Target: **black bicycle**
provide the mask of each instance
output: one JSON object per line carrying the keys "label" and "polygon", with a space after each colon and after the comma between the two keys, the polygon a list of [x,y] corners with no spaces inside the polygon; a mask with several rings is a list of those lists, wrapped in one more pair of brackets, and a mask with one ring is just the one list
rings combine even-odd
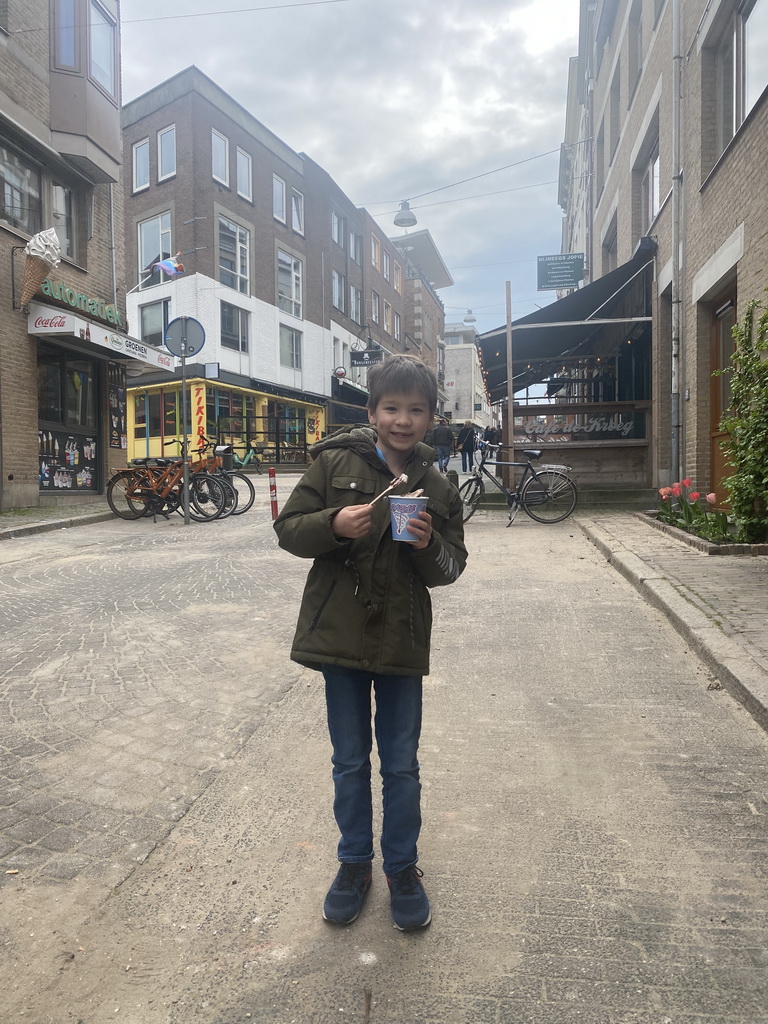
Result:
{"label": "black bicycle", "polygon": [[[534,520],[545,524],[560,522],[572,514],[577,504],[577,493],[575,484],[567,474],[571,468],[566,466],[543,464],[537,468],[532,463],[541,458],[544,451],[531,449],[523,451],[526,462],[500,462],[498,458],[502,446],[479,441],[471,476],[459,489],[464,508],[463,521],[468,521],[477,509],[485,493],[484,476],[505,495],[509,511],[509,520],[507,527],[511,525],[521,507]],[[508,490],[499,479],[486,468],[486,462],[490,454],[495,451],[497,456],[494,465],[504,465],[524,468],[523,472],[514,491]]]}

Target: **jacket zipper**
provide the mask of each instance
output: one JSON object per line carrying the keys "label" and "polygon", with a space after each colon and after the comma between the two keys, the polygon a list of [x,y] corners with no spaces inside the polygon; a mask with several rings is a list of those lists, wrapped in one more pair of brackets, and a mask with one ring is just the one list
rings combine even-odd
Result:
{"label": "jacket zipper", "polygon": [[308,633],[313,633],[322,614],[336,587],[338,580],[333,580],[325,597],[315,615],[309,625],[308,629]]}

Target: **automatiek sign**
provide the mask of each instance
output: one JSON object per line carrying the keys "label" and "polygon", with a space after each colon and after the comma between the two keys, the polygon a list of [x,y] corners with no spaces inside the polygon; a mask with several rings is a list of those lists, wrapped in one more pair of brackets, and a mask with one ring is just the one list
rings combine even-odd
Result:
{"label": "automatiek sign", "polygon": [[551,291],[561,289],[577,288],[584,276],[584,253],[572,253],[537,257],[537,291]]}
{"label": "automatiek sign", "polygon": [[127,327],[123,316],[114,304],[108,304],[104,299],[92,297],[71,287],[60,281],[53,281],[46,277],[42,284],[40,290],[43,295],[66,306],[79,310],[92,318],[104,321],[124,331]]}
{"label": "automatiek sign", "polygon": [[101,325],[55,308],[32,302],[29,307],[28,324],[28,334],[39,336],[71,336],[93,345],[141,362],[168,370],[172,370],[174,366],[174,359],[167,351],[154,349],[137,340],[115,332]]}

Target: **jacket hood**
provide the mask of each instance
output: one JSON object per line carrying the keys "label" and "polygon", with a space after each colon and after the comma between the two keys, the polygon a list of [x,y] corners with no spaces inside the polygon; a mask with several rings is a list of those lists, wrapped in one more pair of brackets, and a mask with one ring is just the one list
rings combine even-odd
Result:
{"label": "jacket hood", "polygon": [[[377,451],[376,445],[378,437],[376,430],[372,426],[365,424],[352,424],[341,427],[325,438],[311,446],[309,451],[313,458],[325,451],[336,449],[352,450],[376,467],[381,468],[382,463]],[[411,458],[418,456],[425,466],[433,464],[435,457],[435,450],[419,441],[415,447]]]}

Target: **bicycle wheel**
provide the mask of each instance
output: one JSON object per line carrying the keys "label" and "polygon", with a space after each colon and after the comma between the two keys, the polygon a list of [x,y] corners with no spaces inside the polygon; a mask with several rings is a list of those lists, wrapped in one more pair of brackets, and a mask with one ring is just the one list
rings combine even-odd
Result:
{"label": "bicycle wheel", "polygon": [[238,499],[236,507],[231,514],[236,515],[240,515],[250,510],[255,500],[255,488],[249,477],[246,474],[236,471],[226,473],[226,478],[234,487],[238,495]]}
{"label": "bicycle wheel", "polygon": [[114,514],[123,519],[130,520],[138,519],[147,513],[148,509],[146,494],[141,492],[141,484],[144,474],[130,471],[116,474],[107,484],[106,497],[110,508]]}
{"label": "bicycle wheel", "polygon": [[463,507],[462,522],[467,522],[477,509],[485,490],[482,480],[475,477],[465,482],[459,489],[459,493],[462,499]]}
{"label": "bicycle wheel", "polygon": [[231,494],[227,494],[230,488],[220,480],[208,474],[201,473],[193,475],[190,483],[189,492],[190,496],[189,511],[190,517],[198,521],[211,521],[220,517],[225,509],[228,497],[231,501]]}
{"label": "bicycle wheel", "polygon": [[521,494],[521,504],[527,514],[536,521],[543,523],[554,523],[562,521],[572,514],[577,504],[577,494],[575,486],[570,478],[559,470],[536,470],[536,477],[531,477],[525,482]]}

